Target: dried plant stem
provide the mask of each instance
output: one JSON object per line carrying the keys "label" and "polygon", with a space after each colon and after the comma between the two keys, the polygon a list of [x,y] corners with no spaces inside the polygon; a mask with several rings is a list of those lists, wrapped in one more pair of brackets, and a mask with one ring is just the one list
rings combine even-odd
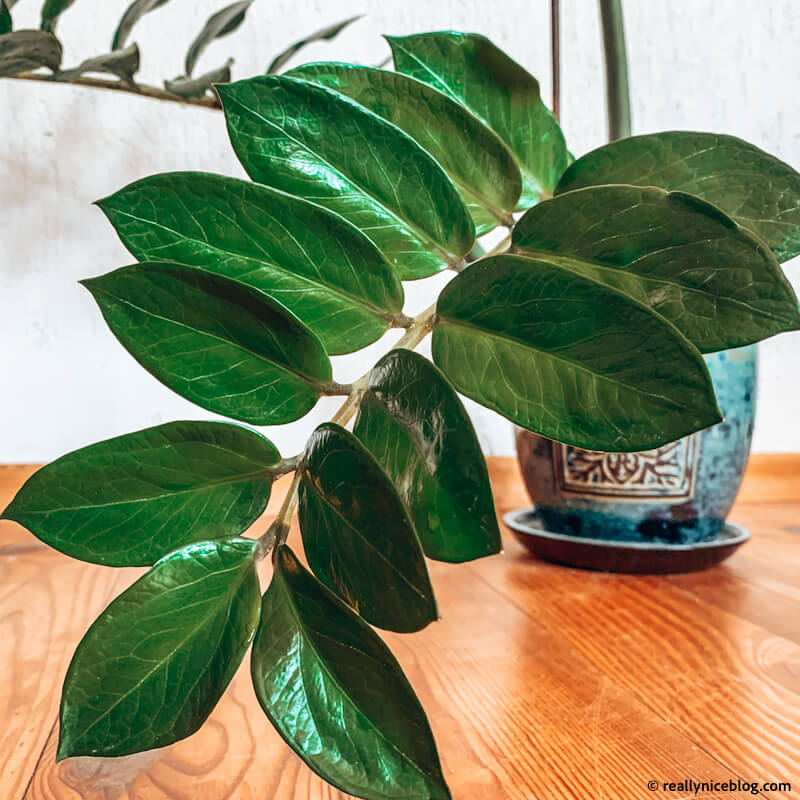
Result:
{"label": "dried plant stem", "polygon": [[214,110],[221,110],[221,105],[216,97],[207,96],[192,99],[181,97],[158,87],[140,84],[130,84],[120,81],[81,77],[71,81],[60,80],[56,75],[49,75],[29,72],[10,76],[2,76],[8,79],[42,82],[51,84],[70,85],[124,92],[158,100],[172,102],[185,106],[198,107]]}

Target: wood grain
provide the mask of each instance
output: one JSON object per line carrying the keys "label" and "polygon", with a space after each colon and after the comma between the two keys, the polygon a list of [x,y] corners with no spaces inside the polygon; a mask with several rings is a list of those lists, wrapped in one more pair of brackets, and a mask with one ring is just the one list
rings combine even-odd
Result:
{"label": "wood grain", "polygon": [[8,544],[0,549],[0,661],[0,784],[2,797],[14,798],[22,796],[54,724],[58,707],[60,684],[76,644],[100,609],[104,607],[129,579],[125,572],[117,572],[72,561],[48,550],[34,541],[29,543]]}
{"label": "wood grain", "polygon": [[[455,800],[687,797],[691,792],[647,791],[648,780],[785,780],[800,790],[800,530],[800,495],[786,480],[777,500],[765,501],[761,488],[748,503],[748,483],[733,517],[752,528],[753,539],[720,568],[694,575],[653,578],[596,574],[548,565],[528,557],[509,536],[504,555],[466,565],[430,565],[443,620],[414,636],[385,635],[429,713]],[[77,758],[54,764],[59,687],[72,650],[92,618],[138,571],[105,569],[78,563],[43,547],[19,527],[0,523],[0,660],[5,680],[0,686],[0,798],[36,800],[343,800],[344,795],[326,786],[288,750],[258,709],[245,664],[207,723],[197,734],[169,748],[120,759]],[[499,512],[528,503],[513,459],[493,459],[490,464]],[[4,504],[31,469],[0,467],[0,502]],[[752,798],[749,792],[701,792],[702,798]],[[275,490],[267,515],[278,506],[285,481]],[[755,458],[746,480],[757,483]],[[791,797],[775,792],[763,797]]]}

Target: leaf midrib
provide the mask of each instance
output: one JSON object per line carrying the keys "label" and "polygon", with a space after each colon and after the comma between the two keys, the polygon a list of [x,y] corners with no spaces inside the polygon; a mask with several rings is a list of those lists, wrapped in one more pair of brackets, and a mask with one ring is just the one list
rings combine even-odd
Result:
{"label": "leaf midrib", "polygon": [[176,497],[188,494],[204,492],[221,486],[232,485],[260,478],[266,480],[265,476],[269,474],[269,469],[242,475],[238,477],[215,481],[208,481],[196,486],[167,492],[157,495],[150,495],[123,500],[84,505],[70,506],[62,506],[58,508],[45,511],[41,510],[26,510],[25,515],[32,514],[46,516],[64,512],[82,511],[117,507],[156,501],[170,497]]}
{"label": "leaf midrib", "polygon": [[111,298],[118,303],[129,306],[144,314],[176,326],[186,329],[203,337],[208,337],[226,345],[242,351],[260,361],[264,362],[274,368],[288,373],[301,380],[316,391],[320,391],[320,381],[302,373],[292,366],[280,363],[230,339],[226,339],[216,334],[196,328],[186,323],[156,313],[148,309],[143,308],[130,300],[119,296],[104,289],[97,290]]}
{"label": "leaf midrib", "polygon": [[[540,177],[535,174],[526,163],[522,162],[521,158],[517,158],[513,148],[509,144],[503,136],[499,133],[488,119],[486,115],[477,110],[473,105],[468,103],[466,97],[460,96],[452,89],[448,81],[416,56],[400,44],[401,49],[439,83],[444,87],[447,96],[466,109],[484,124],[511,152],[522,176],[527,177],[530,183],[541,192],[545,190]],[[522,192],[524,196],[525,188],[523,184]]]}
{"label": "leaf midrib", "polygon": [[[358,183],[304,142],[293,137],[283,128],[267,119],[250,107],[244,105],[240,100],[234,100],[238,106],[266,124],[278,131],[289,140],[308,152],[338,174],[362,194],[369,198],[392,216],[400,225],[410,230],[449,264],[450,259],[455,258],[457,254],[449,252],[433,240],[427,232],[423,231],[414,223],[399,216],[397,212],[387,206],[370,192],[366,190]],[[402,130],[388,121],[380,118],[383,123],[394,127],[404,135],[410,139]],[[431,156],[418,145],[417,145],[423,153],[433,160]]]}
{"label": "leaf midrib", "polygon": [[[445,322],[471,330],[482,336],[490,336],[536,352],[544,356],[571,366],[611,385],[622,387],[637,394],[656,398],[676,408],[681,409],[686,407],[665,396],[639,389],[628,384],[594,372],[587,367],[546,350],[539,348],[508,335],[486,328],[482,328],[477,325],[446,316],[440,316],[440,321]],[[654,315],[659,316],[651,310]]]}
{"label": "leaf midrib", "polygon": [[[628,269],[634,264],[657,253],[674,249],[674,246],[669,246],[644,254],[625,264],[617,266],[589,260],[583,257],[540,249],[528,248],[518,244],[523,256],[540,257],[544,260],[558,259],[558,265],[579,276],[586,277],[585,273],[570,267],[569,261],[574,261],[593,270],[604,271],[619,275],[674,288],[679,290],[698,294],[716,301],[723,301],[746,309],[754,315],[777,321],[786,321],[787,317],[762,309],[756,308],[743,300],[727,295],[720,295],[702,288],[679,283],[664,277],[646,275]],[[608,287],[619,291],[624,291],[603,281]]]}
{"label": "leaf midrib", "polygon": [[[271,268],[290,277],[324,289],[342,300],[350,302],[355,305],[359,305],[381,317],[386,317],[390,313],[365,298],[351,294],[341,287],[322,280],[316,281],[312,278],[297,273],[277,263],[213,245],[206,241],[190,236],[154,220],[149,220],[122,209],[114,208],[115,213],[125,216],[133,220],[154,226],[182,238],[187,241],[199,244],[216,252],[227,256],[237,258],[260,265],[262,269]],[[242,280],[237,277],[233,280]],[[270,290],[261,290],[267,292]]]}
{"label": "leaf midrib", "polygon": [[424,601],[428,602],[428,597],[424,594],[412,583],[408,579],[402,571],[398,570],[379,548],[374,545],[371,540],[363,535],[327,498],[326,494],[317,490],[312,481],[308,481],[308,487],[324,504],[328,508],[361,540],[367,545],[368,549],[372,550],[378,557],[382,561],[388,566],[391,572],[399,576],[408,586],[416,594]]}
{"label": "leaf midrib", "polygon": [[[461,113],[474,119],[486,140],[492,139],[496,140],[495,146],[504,150],[507,154],[510,166],[520,168],[507,145],[489,125],[462,102],[426,83],[403,73],[385,72],[377,70],[382,90],[391,93],[394,88],[385,76],[400,76],[416,84],[416,90],[423,99],[422,105],[427,108],[426,92],[431,92],[442,97]],[[473,184],[466,182],[451,171],[445,171],[461,193],[470,197],[499,221],[503,222],[503,215],[492,199],[486,195],[485,189]],[[325,88],[341,93],[407,133],[411,138],[419,142],[418,137],[404,128],[350,94],[342,91],[337,87],[320,84]],[[431,136],[430,121],[425,118],[425,112],[412,110],[411,114],[417,124]],[[494,176],[500,180],[506,180],[501,167],[501,158],[491,157],[498,168]],[[327,73],[323,70],[314,71],[312,66],[311,75],[338,74],[338,70],[332,70]],[[446,152],[447,144],[435,136],[437,146]],[[472,161],[474,175],[481,172],[481,167],[478,162]],[[516,205],[516,201],[505,211],[510,213]],[[485,179],[484,184],[491,187],[493,181]],[[430,117],[435,119],[437,112],[431,112]],[[428,151],[429,155],[438,161],[433,153]]]}
{"label": "leaf midrib", "polygon": [[361,710],[348,691],[344,689],[339,681],[331,672],[327,665],[326,660],[322,657],[311,636],[307,631],[312,630],[301,617],[285,579],[281,584],[292,614],[304,639],[314,653],[318,662],[331,682],[335,685],[343,697],[347,698],[348,702],[362,717],[368,721],[371,727],[388,747],[400,755],[406,763],[410,764],[423,778],[428,783],[430,779],[427,773],[406,753],[390,740],[373,719]]}
{"label": "leaf midrib", "polygon": [[[129,697],[153,675],[173,660],[176,655],[191,638],[195,637],[200,630],[208,625],[209,617],[204,617],[196,626],[192,628],[182,640],[173,648],[168,657],[160,661],[139,680],[135,685],[125,692],[120,694],[116,701],[110,705],[107,709],[83,730],[81,738],[85,738],[89,731],[96,727],[99,722],[104,719],[121,703]],[[231,590],[225,593],[228,598],[227,608],[229,612],[232,607],[232,601],[245,576],[245,571],[240,564],[226,569],[214,571],[205,575],[203,579],[212,576],[218,576],[238,570],[242,570],[242,579],[231,586]],[[194,686],[198,683],[203,673],[201,672]],[[217,611],[211,616],[216,616],[221,612]],[[180,586],[171,588],[184,588]]]}

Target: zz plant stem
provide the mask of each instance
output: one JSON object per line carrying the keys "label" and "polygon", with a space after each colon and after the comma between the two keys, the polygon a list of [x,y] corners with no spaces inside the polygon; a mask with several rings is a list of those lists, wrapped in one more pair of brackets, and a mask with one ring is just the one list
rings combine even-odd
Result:
{"label": "zz plant stem", "polygon": [[[704,353],[742,346],[800,326],[797,300],[778,263],[800,253],[800,174],[741,139],[716,134],[673,132],[623,139],[572,161],[562,130],[540,98],[537,80],[482,35],[442,32],[389,38],[394,71],[327,62],[217,87],[231,143],[251,181],[199,172],[168,173],[142,179],[97,202],[136,262],[83,282],[121,345],[161,383],[206,410],[233,421],[175,421],[97,443],[61,457],[32,476],[3,513],[67,556],[110,566],[146,566],[150,570],[101,614],[78,646],[63,685],[58,760],[79,755],[118,756],[171,744],[194,733],[211,713],[252,642],[251,679],[266,719],[314,772],[342,791],[371,800],[450,798],[429,724],[415,693],[374,627],[401,633],[421,630],[439,617],[426,559],[457,563],[497,554],[501,541],[486,463],[460,394],[543,436],[586,449],[626,452],[654,448],[721,421]],[[300,453],[288,459],[255,427],[281,424],[304,417],[326,392],[347,395],[331,421],[317,426]],[[330,356],[360,351],[393,327],[406,328],[396,345],[351,385],[336,382]],[[404,284],[442,273],[450,278],[432,305],[414,318],[404,316]],[[265,510],[275,478],[295,470],[277,519],[259,539],[242,537]],[[296,509],[307,568],[285,542]],[[257,564],[271,551],[273,570],[266,590],[258,583]],[[506,220],[511,232],[486,254],[485,238]],[[431,333],[431,360],[413,351]]]}
{"label": "zz plant stem", "polygon": [[[262,559],[266,554],[286,541],[290,529],[291,521],[297,506],[297,501],[302,465],[302,457],[296,457],[294,464],[294,476],[280,509],[275,519],[268,529],[259,539],[260,549],[259,554]],[[414,350],[435,327],[436,303],[413,318],[406,332],[395,345],[395,349],[403,349]],[[358,410],[362,396],[368,384],[369,371],[350,386],[347,399],[332,418],[331,422],[340,425],[346,425]],[[507,248],[511,237],[503,240],[499,246]]]}

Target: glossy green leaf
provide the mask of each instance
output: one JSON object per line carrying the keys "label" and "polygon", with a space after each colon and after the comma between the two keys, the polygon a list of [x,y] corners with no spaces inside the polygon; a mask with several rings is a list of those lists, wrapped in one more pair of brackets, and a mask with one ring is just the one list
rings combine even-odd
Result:
{"label": "glossy green leaf", "polygon": [[527,208],[538,202],[542,195],[550,195],[569,161],[563,133],[551,113],[542,102],[538,81],[483,35],[455,32],[434,32],[402,37],[387,37],[392,50],[396,70],[430,85],[462,104],[492,129],[508,146],[515,155],[521,168],[523,184],[519,208]]}
{"label": "glossy green leaf", "polygon": [[244,20],[247,10],[254,0],[240,0],[218,11],[209,18],[204,27],[191,44],[185,59],[185,73],[187,77],[191,76],[195,65],[201,54],[211,42],[236,30]]}
{"label": "glossy green leaf", "polygon": [[0,35],[4,35],[8,33],[12,32],[13,26],[9,8],[4,0],[0,0]]}
{"label": "glossy green leaf", "polygon": [[0,77],[12,76],[23,72],[35,70],[41,67],[46,67],[55,72],[59,69],[62,56],[62,48],[56,37],[50,33],[34,30],[21,30],[0,35]]}
{"label": "glossy green leaf", "polygon": [[460,392],[540,435],[582,448],[611,451],[636,451],[654,448],[720,421],[711,380],[699,351],[671,324],[643,303],[557,262],[506,255],[479,260],[445,287],[438,301],[439,323],[433,334],[433,359]]}
{"label": "glossy green leaf", "polygon": [[385,331],[393,317],[403,309],[403,290],[390,264],[365,235],[337,215],[317,205],[252,182],[203,173],[160,174],[136,182],[98,203],[131,253],[140,261],[165,258],[235,278],[267,293],[289,309],[314,331],[330,354],[350,352],[377,340]]}
{"label": "glossy green leaf", "polygon": [[271,483],[281,456],[269,440],[251,430],[225,422],[171,422],[111,439],[74,451],[40,469],[25,483],[2,516],[18,522],[50,546],[81,560],[112,566],[144,566],[152,564],[171,551],[195,541],[240,535],[263,512],[270,495]]}
{"label": "glossy green leaf", "polygon": [[530,209],[515,226],[512,242],[525,255],[565,258],[565,265],[621,290],[647,304],[676,325],[703,353],[746,345],[800,325],[797,298],[768,247],[756,236],[739,226],[715,207],[690,194],[626,185],[606,185],[567,192]]}
{"label": "glossy green leaf", "polygon": [[41,12],[41,30],[53,33],[59,16],[75,2],[75,0],[45,0]]}
{"label": "glossy green leaf", "polygon": [[318,339],[285,308],[261,292],[242,283],[200,269],[177,264],[156,262],[125,267],[83,283],[95,297],[112,332],[145,369],[178,394],[210,411],[257,425],[277,424],[300,418],[311,409],[331,378],[331,365]]}
{"label": "glossy green leaf", "polygon": [[486,463],[470,419],[456,393],[442,373],[427,359],[409,350],[397,349],[384,356],[370,372],[368,391],[361,402],[353,432],[373,454],[390,478],[406,505],[427,556],[442,561],[461,562],[500,552],[501,542]]}
{"label": "glossy green leaf", "polygon": [[521,185],[520,172],[510,151],[496,135],[461,105],[448,96],[413,78],[397,73],[373,68],[331,63],[303,65],[286,74],[329,88],[347,96],[402,129],[435,158],[456,185],[469,208],[479,234],[485,233],[501,222],[508,223],[520,197]]}
{"label": "glossy green leaf", "polygon": [[574,162],[562,177],[556,191],[560,193],[592,185],[620,183],[659,187],[693,194],[715,205],[741,225],[759,235],[771,248],[781,262],[800,254],[800,174],[788,165],[760,149],[735,137],[719,134],[673,131],[632,137],[598,148]]}
{"label": "glossy green leaf", "polygon": [[299,517],[305,552],[311,569],[326,585],[341,596],[369,622],[381,628],[403,632],[419,630],[437,618],[437,610],[421,546],[401,500],[389,479],[373,456],[353,434],[332,423],[326,423],[315,429],[306,446],[299,492]]}
{"label": "glossy green leaf", "polygon": [[304,569],[288,547],[283,544],[276,553],[273,579],[263,599],[259,628],[253,645],[251,672],[256,694],[265,714],[290,747],[323,779],[345,793],[372,800],[449,800],[450,796],[442,774],[435,743],[423,709],[396,659],[375,632],[338,598]]}
{"label": "glossy green leaf", "polygon": [[59,73],[59,79],[65,81],[74,81],[85,73],[106,73],[116,75],[124,82],[133,83],[133,76],[139,70],[140,56],[138,46],[134,43],[126,47],[116,51],[84,60],[79,66]]}
{"label": "glossy green leaf", "polygon": [[183,76],[164,81],[164,86],[166,90],[174,94],[187,99],[200,99],[216,84],[228,84],[231,79],[231,67],[234,59],[228,59],[223,66],[193,78]]}
{"label": "glossy green leaf", "polygon": [[310,44],[320,41],[330,41],[350,25],[363,17],[362,13],[322,28],[294,43],[277,55],[266,69],[266,74],[275,74],[301,50]]}
{"label": "glossy green leaf", "polygon": [[458,261],[469,252],[474,240],[474,227],[458,191],[435,160],[403,131],[343,95],[307,82],[282,76],[265,76],[218,87],[226,117],[230,137],[238,157],[253,180],[319,203],[340,214],[367,234],[396,267],[402,279],[426,277]]}
{"label": "glossy green leaf", "polygon": [[260,612],[260,591],[255,566],[256,541],[238,539],[196,543],[168,555],[115,600],[98,617],[80,643],[68,669],[62,693],[57,760],[79,755],[119,756],[169,745],[194,733],[211,713],[236,671],[254,635]]}
{"label": "glossy green leaf", "polygon": [[113,51],[124,48],[126,42],[134,26],[142,16],[164,5],[169,0],[134,0],[128,7],[122,17],[113,38],[111,47]]}

